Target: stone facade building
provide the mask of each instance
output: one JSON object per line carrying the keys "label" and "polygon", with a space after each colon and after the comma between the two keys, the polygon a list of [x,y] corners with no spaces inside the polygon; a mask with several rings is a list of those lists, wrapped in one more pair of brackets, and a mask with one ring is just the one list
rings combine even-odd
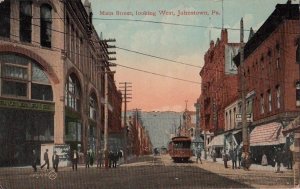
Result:
{"label": "stone facade building", "polygon": [[[107,43],[99,37],[92,23],[92,15],[89,2],[82,3],[78,0],[71,1],[49,0],[31,0],[25,1],[5,0],[0,3],[0,116],[0,165],[9,165],[26,164],[30,162],[30,155],[33,149],[40,150],[40,146],[45,143],[58,144],[68,144],[71,149],[77,149],[84,153],[89,149],[95,152],[100,149],[101,137],[103,133],[104,117],[104,71],[109,69]],[[110,108],[109,119],[109,127],[111,131],[119,131],[121,126],[121,94],[115,87],[113,74],[109,74],[109,104]]]}

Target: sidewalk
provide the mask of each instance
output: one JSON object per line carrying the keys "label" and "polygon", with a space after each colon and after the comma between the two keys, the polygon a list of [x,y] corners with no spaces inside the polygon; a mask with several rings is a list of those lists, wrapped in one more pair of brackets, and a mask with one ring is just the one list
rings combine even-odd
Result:
{"label": "sidewalk", "polygon": [[[272,165],[264,166],[257,164],[251,164],[250,168],[248,169],[252,170],[256,170],[267,171],[275,172],[275,167],[270,166]],[[218,162],[213,162],[212,158],[208,157],[207,156],[207,160],[205,160],[202,156],[202,161],[206,161],[220,164],[224,165],[224,160],[223,162],[222,158],[217,158],[216,161]],[[294,172],[292,171],[294,170],[288,169],[282,165],[281,166],[280,170],[284,172]],[[229,168],[232,168],[232,162],[231,160],[227,162],[227,164]],[[196,161],[196,157],[192,157],[192,160],[195,161]],[[238,160],[237,163],[238,165]]]}

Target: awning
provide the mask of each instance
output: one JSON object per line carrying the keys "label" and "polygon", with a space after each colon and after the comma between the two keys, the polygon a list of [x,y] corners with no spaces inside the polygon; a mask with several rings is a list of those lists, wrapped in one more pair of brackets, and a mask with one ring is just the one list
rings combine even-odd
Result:
{"label": "awning", "polygon": [[273,123],[264,124],[266,125],[257,126],[254,128],[250,135],[250,146],[259,146],[276,145],[280,144],[285,143],[285,138],[282,133],[282,126],[280,123],[276,122],[271,122]]}
{"label": "awning", "polygon": [[222,134],[215,136],[212,140],[207,146],[210,147],[214,146],[215,147],[223,147],[224,145],[224,134]]}
{"label": "awning", "polygon": [[286,134],[298,129],[300,129],[300,116],[299,116],[293,120],[287,127],[283,129],[283,133]]}

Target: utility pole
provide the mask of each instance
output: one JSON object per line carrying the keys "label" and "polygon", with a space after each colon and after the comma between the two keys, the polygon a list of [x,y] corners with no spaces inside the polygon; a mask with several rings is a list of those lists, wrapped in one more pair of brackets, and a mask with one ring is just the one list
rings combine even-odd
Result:
{"label": "utility pole", "polygon": [[244,34],[243,17],[240,22],[240,63],[241,69],[240,73],[241,81],[241,94],[242,108],[241,112],[242,116],[242,127],[243,145],[243,150],[247,155],[249,152],[249,146],[248,133],[248,129],[246,117],[246,96],[245,91],[246,93],[245,80],[244,59]]}
{"label": "utility pole", "polygon": [[124,127],[124,145],[123,143],[124,159],[125,163],[127,163],[128,148],[127,147],[127,129],[128,131],[127,124],[127,102],[130,102],[132,98],[132,83],[130,82],[122,82],[118,83],[120,84],[121,91],[123,95],[122,100],[124,103],[124,115],[123,119]]}
{"label": "utility pole", "polygon": [[115,66],[117,65],[108,61],[112,60],[116,60],[116,58],[114,57],[109,57],[109,54],[116,54],[115,52],[111,52],[107,50],[110,48],[115,48],[115,46],[113,45],[108,45],[108,42],[114,42],[117,40],[113,39],[100,39],[100,43],[103,51],[101,59],[103,61],[104,73],[104,91],[105,95],[104,112],[104,153],[105,167],[108,168],[108,161],[109,163],[108,156],[109,155],[108,148],[108,107],[109,101],[108,99],[109,95],[108,78],[108,74],[114,74],[115,72],[116,71],[111,71],[109,67],[111,66]]}

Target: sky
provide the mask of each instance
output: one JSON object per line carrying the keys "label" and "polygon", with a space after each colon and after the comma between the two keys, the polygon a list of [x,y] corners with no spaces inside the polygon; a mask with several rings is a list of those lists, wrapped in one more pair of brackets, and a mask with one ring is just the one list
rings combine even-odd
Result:
{"label": "sky", "polygon": [[[132,100],[127,104],[128,109],[138,108],[144,111],[184,111],[187,102],[187,106],[189,110],[194,110],[194,104],[200,96],[201,90],[201,79],[199,73],[204,63],[204,55],[208,49],[210,39],[215,41],[220,36],[222,24],[228,30],[229,42],[239,42],[239,28],[240,20],[243,16],[245,30],[252,28],[256,31],[274,10],[277,3],[285,4],[287,0],[223,0],[223,13],[222,10],[222,0],[89,0],[92,4],[93,18],[93,24],[99,35],[102,33],[103,39],[116,39],[115,45],[117,46],[115,55],[118,66],[111,69],[116,71],[115,78],[118,89],[121,82],[132,82]],[[198,15],[178,15],[178,10],[182,12],[185,11],[197,11],[202,13]],[[189,82],[173,79],[138,71],[135,69],[190,81],[193,82]],[[163,11],[172,12],[171,15],[163,15]],[[245,31],[245,41],[247,41],[249,33]],[[146,15],[138,15],[137,12],[146,13]],[[129,15],[119,14],[124,12],[129,13]],[[140,53],[153,56],[152,57],[139,54]],[[293,0],[292,3],[298,3],[298,1]],[[134,53],[129,51],[139,52]]]}

